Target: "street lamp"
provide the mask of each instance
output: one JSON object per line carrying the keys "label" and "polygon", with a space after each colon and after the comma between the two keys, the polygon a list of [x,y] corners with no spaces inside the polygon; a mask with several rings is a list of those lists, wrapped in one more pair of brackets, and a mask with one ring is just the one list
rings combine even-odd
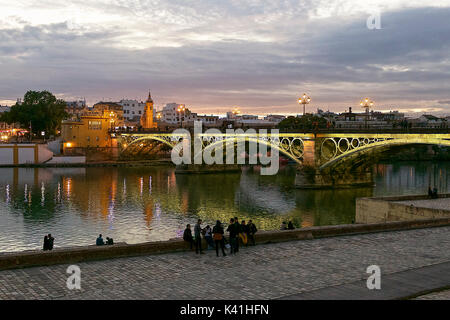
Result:
{"label": "street lamp", "polygon": [[298,103],[303,105],[303,115],[305,115],[305,110],[306,104],[309,104],[311,100],[311,98],[305,93],[299,98]]}
{"label": "street lamp", "polygon": [[365,98],[360,102],[360,106],[364,108],[365,108],[366,113],[365,122],[365,126],[367,129],[367,123],[369,115],[369,109],[374,107],[374,102],[369,98]]}
{"label": "street lamp", "polygon": [[181,126],[182,126],[182,121],[183,121],[181,117],[181,114],[185,115],[184,114],[186,107],[185,109],[185,105],[179,105],[177,111],[179,113],[179,117]]}

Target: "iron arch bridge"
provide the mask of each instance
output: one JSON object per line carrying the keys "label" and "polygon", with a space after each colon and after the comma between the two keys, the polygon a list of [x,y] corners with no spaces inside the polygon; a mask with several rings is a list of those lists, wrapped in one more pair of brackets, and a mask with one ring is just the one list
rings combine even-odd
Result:
{"label": "iron arch bridge", "polygon": [[[194,137],[201,142],[202,151],[210,150],[221,145],[223,146],[241,141],[262,143],[269,147],[278,149],[280,153],[300,164],[308,164],[322,170],[332,167],[350,157],[369,151],[375,151],[395,146],[404,145],[422,144],[444,146],[450,147],[450,134],[413,134],[401,133],[397,134],[383,133],[378,134],[332,133],[321,134],[305,133],[282,133],[274,135],[270,134],[246,133],[241,134],[215,133],[202,133]],[[170,148],[175,148],[182,141],[188,137],[182,134],[160,133],[126,133],[117,135],[119,149],[121,153],[126,153],[132,150],[138,150],[145,147],[149,143],[159,142],[166,145]]]}

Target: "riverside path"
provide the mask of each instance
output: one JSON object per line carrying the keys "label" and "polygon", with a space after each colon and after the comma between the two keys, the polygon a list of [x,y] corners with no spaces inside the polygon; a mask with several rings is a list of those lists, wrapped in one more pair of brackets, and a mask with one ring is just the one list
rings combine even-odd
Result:
{"label": "riverside path", "polygon": [[[286,299],[300,299],[308,294],[316,292],[333,292],[335,298],[340,298],[339,293],[329,288],[342,288],[348,293],[348,285],[358,283],[363,287],[368,276],[366,270],[369,265],[378,265],[381,269],[381,279],[382,289],[390,284],[387,282],[398,274],[407,274],[409,278],[414,270],[420,270],[436,281],[436,286],[442,287],[446,281],[438,271],[450,266],[450,227],[420,229],[367,234],[259,245],[254,247],[242,248],[237,256],[216,257],[212,250],[203,255],[197,255],[193,252],[187,252],[116,259],[79,263],[81,270],[81,290],[68,290],[66,284],[68,275],[66,271],[68,265],[59,265],[0,271],[0,299]],[[402,295],[412,295],[423,290],[405,281],[399,286],[406,290]],[[400,298],[400,296],[391,295],[386,298]],[[324,298],[318,294],[312,298]],[[431,268],[429,272],[422,268]]]}

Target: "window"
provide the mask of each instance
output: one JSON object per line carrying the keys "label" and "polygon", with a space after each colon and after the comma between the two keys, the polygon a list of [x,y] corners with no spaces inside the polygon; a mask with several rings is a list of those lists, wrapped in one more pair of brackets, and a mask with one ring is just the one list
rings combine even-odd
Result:
{"label": "window", "polygon": [[88,123],[88,129],[91,130],[100,130],[102,129],[102,125],[101,121],[95,120],[90,120]]}

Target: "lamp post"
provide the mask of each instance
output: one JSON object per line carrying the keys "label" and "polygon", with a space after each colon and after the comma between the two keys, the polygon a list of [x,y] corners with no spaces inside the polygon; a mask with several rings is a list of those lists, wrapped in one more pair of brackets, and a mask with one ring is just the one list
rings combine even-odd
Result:
{"label": "lamp post", "polygon": [[299,98],[298,103],[303,105],[303,117],[306,113],[306,104],[309,104],[311,100],[311,98],[305,93]]}
{"label": "lamp post", "polygon": [[374,107],[374,102],[369,98],[365,98],[360,102],[360,106],[364,108],[365,108],[366,113],[365,122],[365,126],[367,129],[367,123],[369,115],[369,109]]}
{"label": "lamp post", "polygon": [[182,127],[182,123],[183,121],[181,117],[183,115],[184,117],[185,108],[186,110],[185,105],[179,105],[177,111],[179,115],[179,118],[181,127]]}

